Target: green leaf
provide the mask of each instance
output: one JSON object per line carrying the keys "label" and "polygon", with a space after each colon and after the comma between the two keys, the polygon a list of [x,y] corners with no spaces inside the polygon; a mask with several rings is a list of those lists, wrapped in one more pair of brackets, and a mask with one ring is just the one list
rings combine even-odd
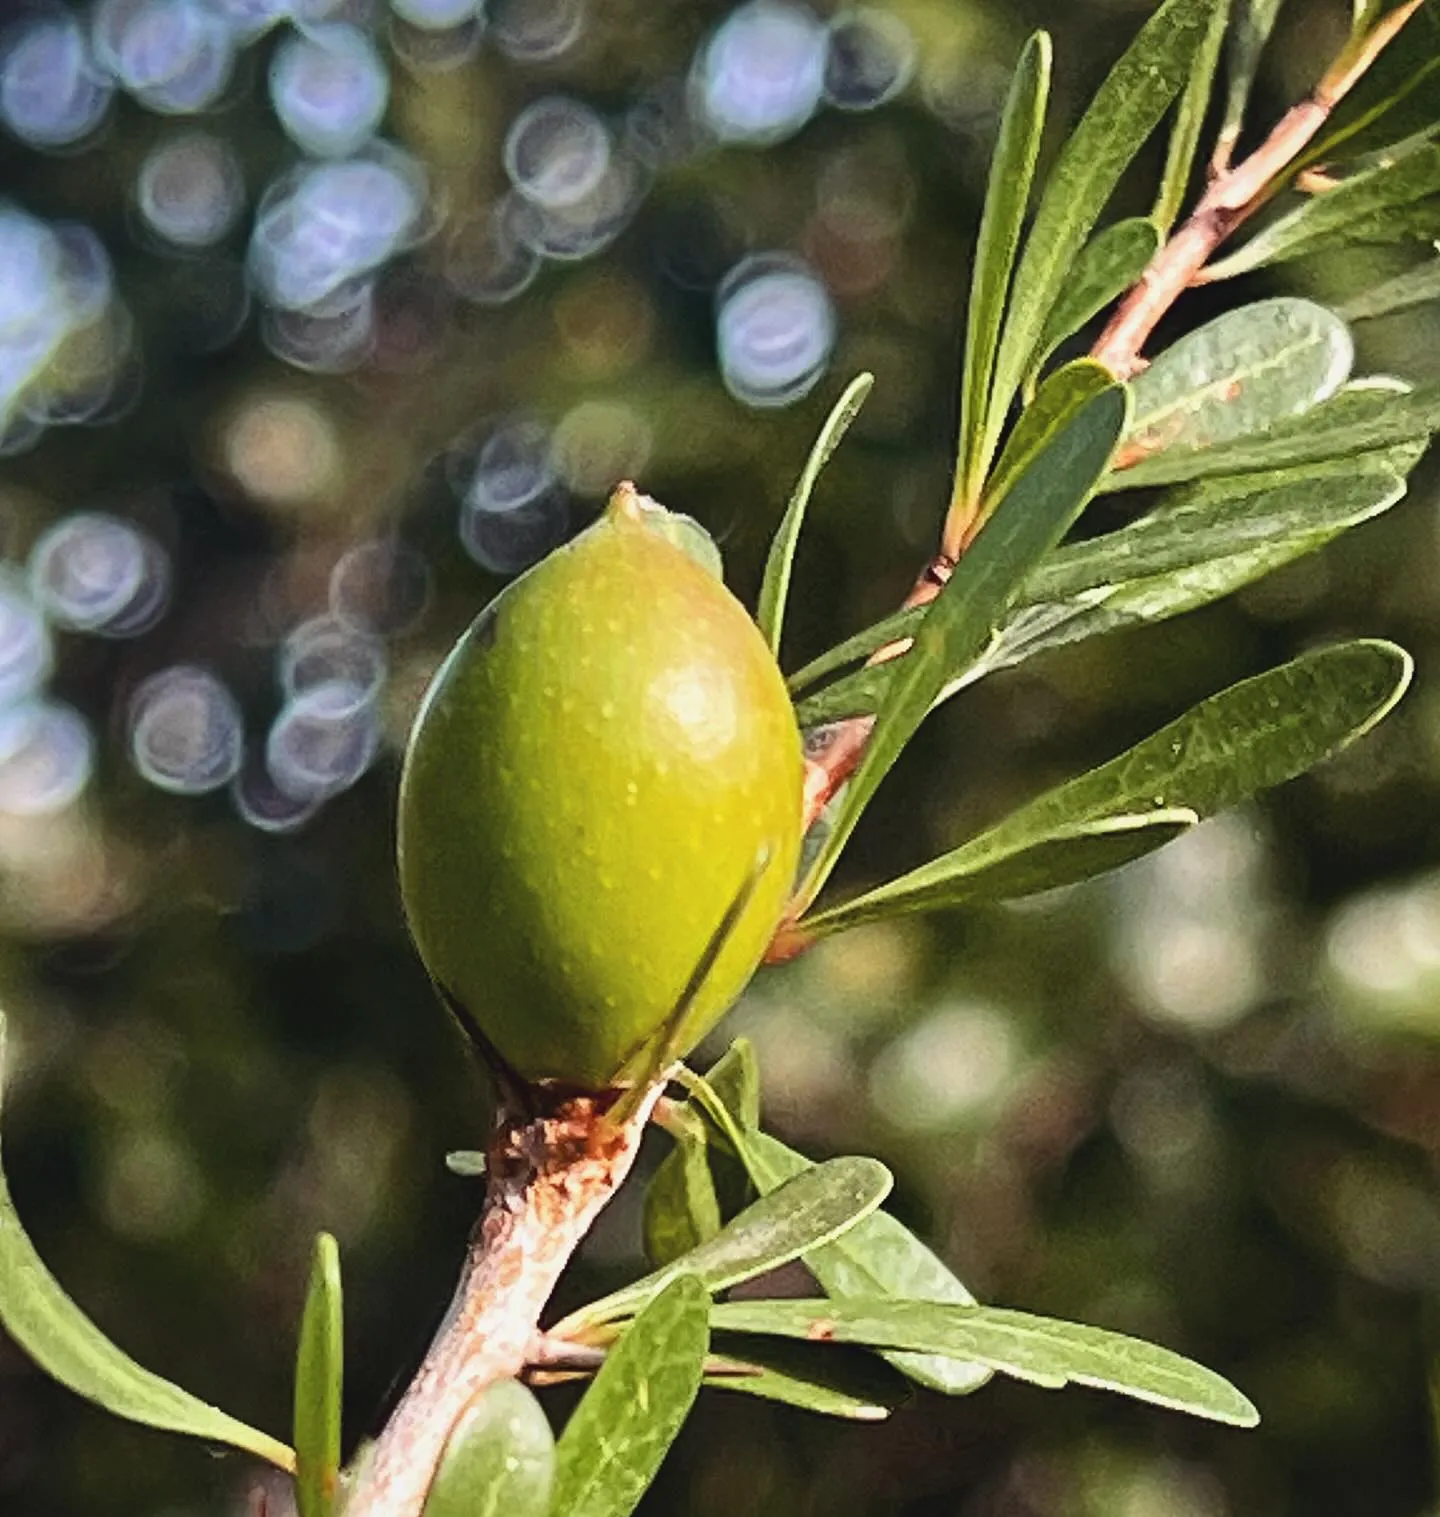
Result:
{"label": "green leaf", "polygon": [[996,362],[983,449],[984,459],[992,458],[1010,404],[1031,367],[1041,332],[1078,256],[1123,174],[1182,88],[1207,35],[1216,0],[1166,0],[1150,17],[1104,82],[1062,150],[1048,178],[1014,281]]}
{"label": "green leaf", "polygon": [[1207,266],[1206,281],[1217,281],[1290,260],[1330,252],[1359,243],[1386,243],[1440,236],[1440,144],[1421,144],[1392,161],[1353,175],[1332,188],[1313,194],[1295,209],[1261,230],[1231,255]]}
{"label": "green leaf", "polygon": [[836,1158],[797,1175],[784,1186],[752,1203],[713,1237],[671,1264],[572,1314],[553,1330],[558,1336],[573,1336],[595,1325],[633,1314],[681,1274],[700,1280],[711,1292],[719,1292],[799,1257],[810,1249],[837,1237],[877,1208],[894,1183],[889,1170],[877,1160],[862,1157]]}
{"label": "green leaf", "polygon": [[881,1299],[817,1303],[789,1300],[731,1302],[714,1306],[711,1321],[714,1331],[772,1334],[792,1338],[964,1355],[1011,1376],[1049,1389],[1073,1383],[1115,1392],[1200,1417],[1247,1428],[1260,1420],[1254,1406],[1224,1378],[1166,1349],[1102,1329],[996,1308]]}
{"label": "green leaf", "polygon": [[552,1511],[558,1517],[628,1517],[650,1485],[699,1391],[709,1345],[707,1288],[692,1275],[680,1274],[646,1305],[613,1348],[563,1432],[556,1449],[556,1467]]}
{"label": "green leaf", "polygon": [[[145,1425],[237,1447],[292,1472],[295,1454],[285,1444],[205,1403],[136,1363],[110,1341],[67,1295],[40,1258],[22,1227],[3,1174],[0,1170],[0,1323],[19,1347],[53,1379],[118,1416]],[[4,1064],[5,1018],[0,1012],[0,1071]]]}
{"label": "green leaf", "polygon": [[760,1114],[760,1090],[758,1065],[752,1041],[742,1037],[737,1039],[706,1073],[705,1079],[710,1089],[717,1094],[739,1123],[746,1128],[758,1126]]}
{"label": "green leaf", "polygon": [[1190,181],[1204,121],[1210,101],[1216,72],[1229,15],[1229,0],[1223,0],[1214,7],[1203,43],[1196,53],[1177,110],[1168,145],[1166,161],[1152,216],[1159,228],[1166,233],[1171,229],[1183,204]]}
{"label": "green leaf", "polygon": [[[837,644],[788,677],[787,686],[793,694],[809,689],[837,671],[860,661],[887,644],[911,636],[928,610],[924,605],[895,612]],[[801,727],[815,725],[815,721],[801,720]]]}
{"label": "green leaf", "polygon": [[1027,388],[1060,344],[1138,281],[1160,244],[1160,230],[1148,216],[1120,220],[1096,233],[1082,248],[1045,321],[1027,377]]}
{"label": "green leaf", "polygon": [[556,1464],[556,1446],[546,1415],[534,1395],[518,1379],[495,1382],[473,1401],[451,1432],[423,1508],[423,1517],[549,1517]]}
{"label": "green leaf", "polygon": [[[985,438],[998,435],[999,423],[990,426],[990,391],[1001,324],[1035,169],[1048,100],[1053,49],[1048,34],[1039,31],[1028,38],[1012,77],[992,158],[972,274],[960,392],[960,428],[954,499],[969,505],[979,500],[989,459]],[[998,398],[1002,421],[1010,396]]]}
{"label": "green leaf", "polygon": [[1440,299],[1440,257],[1430,259],[1351,298],[1339,308],[1339,315],[1352,322],[1380,317]]}
{"label": "green leaf", "polygon": [[343,1307],[338,1245],[332,1235],[321,1231],[315,1241],[306,1300],[302,1316],[294,1389],[294,1424],[297,1506],[301,1517],[328,1517],[333,1507],[340,1468],[343,1367]]}
{"label": "green leaf", "polygon": [[1201,449],[1169,449],[1125,468],[1113,469],[1100,486],[1102,491],[1117,491],[1212,477],[1295,467],[1327,460],[1340,460],[1416,442],[1440,428],[1440,382],[1400,393],[1390,386],[1361,382],[1349,386],[1302,415],[1278,421],[1265,431]]}
{"label": "green leaf", "polygon": [[1132,449],[1146,457],[1169,451],[1205,449],[1266,430],[1276,422],[1303,413],[1335,393],[1349,375],[1354,355],[1353,341],[1342,319],[1309,300],[1281,297],[1238,307],[1203,325],[1160,353],[1145,371],[1132,380],[1132,417],[1119,455],[1122,460]]}
{"label": "green leaf", "polygon": [[[718,1233],[725,1220],[739,1212],[749,1200],[749,1180],[737,1157],[726,1149],[717,1150],[708,1142],[709,1126],[688,1100],[674,1103],[669,1126],[677,1148],[663,1159],[647,1187],[644,1211],[644,1233],[647,1257],[654,1266],[666,1265]],[[745,1126],[759,1125],[759,1076],[753,1048],[748,1039],[740,1038],[707,1071],[707,1082]]]}
{"label": "green leaf", "polygon": [[[1332,460],[1299,468],[1202,480],[1173,494],[1152,512],[1111,533],[1060,548],[1029,579],[991,649],[961,679],[941,692],[941,699],[987,675],[1054,648],[1127,627],[1160,621],[1215,601],[1386,510],[1403,497],[1410,460],[1384,453]],[[889,664],[871,667],[799,704],[803,724],[873,711],[894,671]],[[839,646],[854,661],[913,629],[920,618],[911,612],[907,621],[892,617]]]}
{"label": "green leaf", "polygon": [[488,1155],[482,1150],[455,1150],[446,1153],[444,1161],[446,1169],[452,1174],[462,1178],[485,1178],[488,1168]]}
{"label": "green leaf", "polygon": [[1330,114],[1323,128],[1291,166],[1292,174],[1318,163],[1348,162],[1440,127],[1440,2],[1428,0],[1412,16]]}
{"label": "green leaf", "polygon": [[1101,593],[1152,582],[1158,577],[1240,558],[1257,558],[1262,573],[1293,557],[1321,546],[1340,532],[1381,512],[1400,498],[1405,486],[1388,454],[1371,454],[1280,470],[1205,479],[1173,491],[1152,511],[1117,530],[1063,547],[1042,565],[1026,586],[1023,603],[1034,606],[1094,599]]}
{"label": "green leaf", "polygon": [[1238,0],[1235,17],[1229,30],[1227,52],[1227,85],[1225,109],[1221,130],[1221,140],[1232,145],[1242,131],[1248,102],[1263,52],[1276,22],[1283,0]]}
{"label": "green leaf", "polygon": [[[959,1304],[974,1304],[974,1297],[931,1249],[893,1217],[877,1209],[838,1238],[804,1253],[804,1263],[830,1297],[889,1295]],[[812,1161],[778,1140],[754,1128],[737,1129],[731,1112],[723,1107],[711,1113],[720,1123],[725,1139],[734,1145],[760,1193],[767,1194],[815,1167]],[[945,1394],[967,1394],[987,1382],[991,1373],[982,1366],[934,1354],[885,1353],[886,1360],[909,1379]],[[714,1089],[701,1086],[714,1101]]]}
{"label": "green leaf", "polygon": [[865,371],[852,380],[830,412],[817,437],[792,494],[785,513],[770,545],[755,620],[773,653],[778,657],[795,551],[811,494],[821,473],[863,405],[874,383],[874,375]]}
{"label": "green leaf", "polygon": [[711,1355],[705,1385],[767,1399],[825,1415],[855,1421],[883,1421],[909,1392],[904,1378],[867,1352],[833,1347],[814,1347],[766,1337],[742,1338],[728,1338],[723,1356]]}
{"label": "green leaf", "polygon": [[721,1210],[709,1162],[708,1146],[702,1128],[697,1135],[677,1134],[674,1147],[656,1169],[645,1190],[643,1214],[643,1238],[647,1258],[657,1267],[668,1265],[716,1235],[722,1227]]}
{"label": "green leaf", "polygon": [[804,919],[807,936],[821,936],[866,922],[916,912],[995,903],[1079,882],[1123,865],[1175,839],[1200,820],[1192,810],[1173,808],[1138,814],[1114,815],[1037,835],[1002,853],[979,857],[952,852],[852,900]]}
{"label": "green leaf", "polygon": [[1409,655],[1390,642],[1361,640],[1322,649],[1242,682],[1207,699],[1115,759],[1041,796],[945,857],[953,871],[977,869],[1063,831],[1111,818],[1140,816],[1147,812],[1190,811],[1202,819],[1308,770],[1366,732],[1392,708],[1409,683],[1413,667]]}
{"label": "green leaf", "polygon": [[988,658],[968,674],[967,681],[1012,666],[1045,651],[1127,627],[1161,621],[1218,600],[1389,508],[1405,495],[1405,481],[1390,453],[1296,470],[1203,481],[1128,527],[1076,547],[1056,555],[1031,584],[1038,593],[1048,581],[1047,569],[1062,574],[1097,575],[1091,585],[1079,584],[1068,598],[1024,608],[1004,630]]}
{"label": "green leaf", "polygon": [[942,690],[986,649],[1027,577],[1067,531],[1086,504],[1125,425],[1127,397],[1123,386],[1116,384],[1077,405],[1070,417],[1058,421],[1046,447],[1006,493],[918,627],[914,646],[893,676],[864,756],[840,803],[830,832],[796,894],[801,909],[815,897],[874,792]]}
{"label": "green leaf", "polygon": [[1090,358],[1080,358],[1065,365],[1046,378],[1020,416],[1004,447],[987,484],[983,514],[988,516],[1015,484],[1035,463],[1058,432],[1086,402],[1114,386],[1114,378],[1105,366]]}

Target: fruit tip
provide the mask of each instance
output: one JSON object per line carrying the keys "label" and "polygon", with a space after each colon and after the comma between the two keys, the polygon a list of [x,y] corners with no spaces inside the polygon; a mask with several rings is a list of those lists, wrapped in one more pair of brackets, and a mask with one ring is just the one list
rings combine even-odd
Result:
{"label": "fruit tip", "polygon": [[632,481],[624,480],[617,484],[610,496],[606,508],[605,515],[612,520],[625,520],[638,523],[643,517],[643,498]]}

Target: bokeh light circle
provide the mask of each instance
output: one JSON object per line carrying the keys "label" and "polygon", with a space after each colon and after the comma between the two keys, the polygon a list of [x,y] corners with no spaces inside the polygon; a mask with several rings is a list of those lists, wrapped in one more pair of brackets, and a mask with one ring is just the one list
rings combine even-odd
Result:
{"label": "bokeh light circle", "polygon": [[600,187],[610,163],[611,145],[609,130],[596,112],[573,98],[558,95],[544,97],[525,107],[514,119],[506,134],[502,154],[506,175],[519,194],[543,209],[554,210],[580,205]]}
{"label": "bokeh light circle", "polygon": [[155,234],[180,247],[205,248],[221,240],[234,226],[244,206],[243,174],[233,149],[223,140],[207,132],[188,131],[159,142],[145,158],[136,180],[136,202],[143,221]]}
{"label": "bokeh light circle", "polygon": [[305,152],[316,156],[337,157],[355,152],[375,132],[385,112],[389,95],[389,74],[372,40],[357,27],[340,22],[310,28],[306,33],[285,38],[272,57],[269,80],[273,109],[290,139]]}
{"label": "bokeh light circle", "polygon": [[829,21],[829,45],[824,73],[824,95],[827,102],[839,110],[858,111],[873,109],[892,100],[909,82],[915,70],[917,48],[914,35],[899,15],[869,7],[838,13]]}
{"label": "bokeh light circle", "polygon": [[329,607],[334,620],[350,631],[377,637],[396,637],[412,629],[423,617],[432,599],[434,575],[427,558],[417,550],[391,540],[378,539],[354,544],[335,563],[329,579]]}
{"label": "bokeh light circle", "polygon": [[93,133],[104,118],[114,93],[111,81],[94,65],[87,37],[71,16],[43,15],[10,29],[0,41],[0,119],[9,131],[32,147],[44,149],[70,146]]}
{"label": "bokeh light circle", "polygon": [[92,17],[92,42],[98,63],[143,104],[156,112],[182,114],[202,110],[215,103],[228,85],[235,59],[235,38],[223,16],[202,0],[99,0]]}
{"label": "bokeh light circle", "polygon": [[476,19],[480,0],[390,0],[391,9],[398,18],[422,31],[449,32],[458,30]]}
{"label": "bokeh light circle", "polygon": [[0,570],[0,710],[33,695],[50,673],[53,656],[52,641],[46,619],[17,576],[7,570]]}
{"label": "bokeh light circle", "polygon": [[717,293],[717,347],[722,376],[731,394],[749,406],[760,408],[785,406],[801,398],[815,386],[827,366],[836,338],[836,316],[828,292],[819,278],[799,260],[777,255],[762,255],[743,261],[724,279]]}
{"label": "bokeh light circle", "polygon": [[137,636],[155,626],[168,604],[171,579],[170,560],[158,543],[131,523],[105,513],[87,512],[70,515],[53,525],[37,541],[28,560],[32,596],[56,624],[71,630],[113,637]]}
{"label": "bokeh light circle", "polygon": [[548,62],[570,51],[583,35],[586,19],[586,0],[487,0],[485,18],[491,38],[500,51],[515,62],[531,64]]}
{"label": "bokeh light circle", "polygon": [[765,144],[784,140],[806,124],[820,104],[825,81],[828,33],[809,8],[779,0],[753,0],[735,9],[717,29],[697,58],[692,84],[697,114],[715,136],[723,141]]}
{"label": "bokeh light circle", "polygon": [[271,186],[262,199],[251,238],[249,267],[260,296],[279,308],[313,311],[412,243],[421,229],[428,188],[424,171],[413,157],[387,145],[374,144],[366,153],[346,159],[308,164]]}
{"label": "bokeh light circle", "polygon": [[241,710],[227,686],[208,669],[194,665],[174,665],[151,676],[136,689],[128,705],[129,753],[137,773],[155,787],[177,795],[200,795],[225,787],[238,772],[243,758],[244,732]]}
{"label": "bokeh light circle", "polygon": [[372,764],[379,745],[379,720],[373,694],[344,678],[331,678],[306,686],[291,697],[270,727],[265,746],[266,766],[277,787],[297,801],[317,802],[331,797],[355,784]]}
{"label": "bokeh light circle", "polygon": [[34,700],[0,709],[0,813],[21,817],[52,815],[70,806],[86,787],[94,768],[94,741],[89,725],[78,711],[64,703],[47,700]]}
{"label": "bokeh light circle", "polygon": [[286,637],[280,653],[278,676],[280,686],[286,697],[293,697],[318,686],[345,683],[359,699],[369,700],[377,696],[384,682],[387,670],[384,648],[380,640],[327,613],[304,622]]}

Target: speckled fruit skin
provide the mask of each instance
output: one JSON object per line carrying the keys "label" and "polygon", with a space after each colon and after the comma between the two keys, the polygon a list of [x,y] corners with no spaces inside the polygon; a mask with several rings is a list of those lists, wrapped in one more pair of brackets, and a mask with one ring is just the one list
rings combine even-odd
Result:
{"label": "speckled fruit skin", "polygon": [[413,729],[402,775],[399,811],[399,877],[410,929],[432,977],[464,1009],[515,1073],[530,1081],[552,1078],[594,1089],[613,1085],[666,1020],[724,915],[762,854],[769,857],[752,897],[686,1021],[681,1050],[692,1048],[742,990],[770,941],[792,884],[800,846],[802,746],[781,674],[752,620],[719,580],[637,518],[613,507],[598,523],[511,586],[478,617],[437,673]]}

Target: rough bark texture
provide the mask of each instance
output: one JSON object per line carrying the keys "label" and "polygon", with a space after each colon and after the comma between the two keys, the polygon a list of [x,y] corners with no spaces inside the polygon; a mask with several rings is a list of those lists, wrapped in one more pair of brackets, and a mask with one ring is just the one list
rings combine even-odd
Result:
{"label": "rough bark texture", "polygon": [[450,1433],[473,1399],[494,1382],[520,1373],[544,1306],[576,1248],[632,1168],[649,1115],[664,1086],[660,1080],[623,1122],[612,1121],[601,1098],[572,1095],[554,1098],[540,1114],[503,1123],[490,1147],[486,1198],[454,1300],[419,1371],[361,1467],[344,1507],[345,1517],[419,1517]]}

